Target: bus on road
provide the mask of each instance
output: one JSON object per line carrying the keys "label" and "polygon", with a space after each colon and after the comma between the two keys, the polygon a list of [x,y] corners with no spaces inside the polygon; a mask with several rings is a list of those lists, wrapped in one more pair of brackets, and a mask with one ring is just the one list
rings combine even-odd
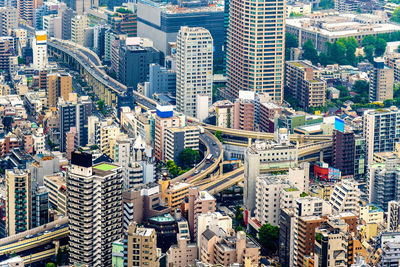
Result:
{"label": "bus on road", "polygon": [[212,154],[209,154],[206,158],[206,162],[209,163],[213,161],[214,159]]}

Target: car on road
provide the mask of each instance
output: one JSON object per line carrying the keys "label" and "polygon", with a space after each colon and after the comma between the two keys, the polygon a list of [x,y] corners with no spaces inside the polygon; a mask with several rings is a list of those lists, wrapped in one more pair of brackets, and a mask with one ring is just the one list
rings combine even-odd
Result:
{"label": "car on road", "polygon": [[199,172],[199,170],[195,170],[194,173],[194,174],[198,174]]}

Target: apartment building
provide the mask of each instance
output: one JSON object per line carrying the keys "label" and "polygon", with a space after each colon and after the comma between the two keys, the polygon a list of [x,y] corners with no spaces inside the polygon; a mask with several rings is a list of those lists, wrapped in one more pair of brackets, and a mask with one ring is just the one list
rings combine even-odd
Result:
{"label": "apartment building", "polygon": [[326,81],[322,80],[319,70],[308,61],[289,61],[285,63],[286,68],[285,72],[286,74],[286,78],[285,85],[288,93],[293,96],[300,107],[307,109],[311,107],[317,107],[324,106],[326,102]]}
{"label": "apartment building", "polygon": [[296,205],[296,199],[300,197],[301,192],[295,187],[291,186],[287,180],[286,175],[263,175],[258,177],[257,176],[256,187],[256,198],[255,219],[262,225],[268,223],[272,225],[279,226],[279,221],[280,213],[281,209],[294,208]]}
{"label": "apartment building", "polygon": [[330,199],[330,203],[332,206],[334,214],[335,213],[347,212],[351,212],[355,214],[359,214],[360,210],[360,206],[359,202],[361,201],[361,192],[358,187],[358,183],[352,179],[344,179],[337,183],[336,183]]}
{"label": "apartment building", "polygon": [[69,94],[72,93],[72,77],[70,74],[64,73],[55,73],[51,74],[47,74],[47,83],[48,103],[49,107],[56,107],[57,105],[58,98],[61,97],[66,101],[70,100],[69,99]]}
{"label": "apartment building", "polygon": [[367,164],[373,164],[373,153],[380,152],[393,151],[395,146],[395,142],[400,142],[400,133],[396,130],[400,124],[400,111],[395,107],[385,109],[369,110],[364,112],[363,117],[363,136],[365,139],[366,154],[367,160]]}
{"label": "apartment building", "polygon": [[135,222],[131,222],[126,233],[125,232],[125,237],[123,242],[124,246],[124,266],[132,267],[135,266],[141,266],[158,267],[160,263],[159,262],[161,255],[161,249],[157,248],[157,235],[155,229],[140,227]]}
{"label": "apartment building", "polygon": [[85,42],[85,35],[84,37],[85,30],[89,25],[89,20],[87,16],[85,15],[80,15],[73,17],[71,20],[71,41],[75,42],[75,43],[80,45],[83,46]]}
{"label": "apartment building", "polygon": [[[360,219],[364,221],[365,221],[366,224],[383,224],[384,222],[384,211],[376,205],[372,203],[370,203],[360,207]],[[390,207],[390,203],[392,202],[389,202],[389,209]],[[388,222],[390,221],[388,216]],[[390,211],[387,213],[390,214]],[[388,228],[389,230],[389,226],[388,224]]]}
{"label": "apartment building", "polygon": [[110,163],[101,163],[94,165],[92,163],[92,155],[73,151],[71,159],[71,166],[68,171],[67,176],[67,209],[69,228],[70,226],[69,251],[70,259],[71,263],[82,263],[91,266],[100,266],[104,265],[111,266],[111,259],[112,243],[122,237],[122,221],[123,217],[122,206],[122,180],[121,167]]}
{"label": "apartment building", "polygon": [[332,154],[333,158],[332,163],[332,167],[341,170],[342,176],[354,175],[355,153],[355,136],[353,131],[347,130],[343,131],[335,130],[333,132],[333,141],[332,150],[333,148]]}
{"label": "apartment building", "polygon": [[67,196],[66,179],[60,174],[56,175],[49,175],[44,177],[44,185],[47,189],[49,193],[49,202],[52,208],[56,210],[65,215],[67,214],[67,210],[66,206]]}
{"label": "apartment building", "polygon": [[189,188],[193,186],[189,183],[182,182],[173,184],[174,185],[170,184],[170,180],[162,180],[160,181],[161,187],[161,195],[162,199],[171,209],[175,209],[180,207],[181,204],[187,196],[189,191]]}
{"label": "apartment building", "polygon": [[388,99],[393,99],[394,72],[394,69],[387,66],[385,66],[385,62],[383,58],[375,58],[374,60],[373,67],[369,73],[370,80],[369,89],[369,102],[382,102]]}
{"label": "apartment building", "polygon": [[11,170],[6,170],[5,173],[6,205],[6,235],[11,236],[24,231],[29,230],[32,226],[32,183],[31,174],[28,170],[16,169]]}
{"label": "apartment building", "polygon": [[[199,111],[202,109],[207,109],[211,106],[212,100],[213,66],[213,39],[210,33],[207,29],[199,27],[190,27],[182,26],[177,37],[177,43],[176,62],[177,66],[176,77],[177,110],[181,111],[186,115],[199,118]],[[200,101],[198,100],[198,96],[207,96],[207,107],[202,107]]]}
{"label": "apartment building", "polygon": [[204,213],[215,212],[216,208],[216,199],[211,194],[206,191],[201,191],[197,188],[190,188],[188,192],[188,205],[187,209],[188,215],[188,222],[190,235],[192,240],[196,240],[197,234],[197,219],[198,215]]}
{"label": "apartment building", "polygon": [[393,200],[388,202],[388,206],[387,225],[387,230],[390,231],[398,231],[400,228],[399,229],[400,223],[400,202],[398,201]]}
{"label": "apartment building", "polygon": [[13,30],[17,29],[18,27],[18,11],[16,8],[12,7],[1,7],[0,10],[0,32],[1,36],[10,36]]}
{"label": "apartment building", "polygon": [[239,231],[236,235],[232,234],[224,233],[218,235],[210,229],[206,229],[201,235],[199,251],[199,257],[201,262],[216,265],[228,266],[234,263],[243,264],[245,259],[246,258],[250,258],[252,263],[254,264],[258,263],[260,255],[260,248],[253,240],[246,236],[245,232]]}

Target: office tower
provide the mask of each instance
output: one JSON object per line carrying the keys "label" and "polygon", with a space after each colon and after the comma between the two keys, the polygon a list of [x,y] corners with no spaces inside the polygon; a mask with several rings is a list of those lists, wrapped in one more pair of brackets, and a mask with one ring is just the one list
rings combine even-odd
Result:
{"label": "office tower", "polygon": [[176,94],[176,72],[161,66],[158,64],[150,64],[149,69],[149,90],[146,94],[146,96],[151,97],[155,94]]}
{"label": "office tower", "polygon": [[[130,10],[128,9],[121,8],[108,15],[108,23],[114,31],[119,33],[122,34],[126,34],[128,38],[129,37],[136,37],[137,35],[137,15]],[[112,1],[108,1],[109,4]]]}
{"label": "office tower", "polygon": [[[34,9],[34,14],[33,27],[37,30],[45,30],[44,27],[44,17],[47,16],[58,15],[61,10],[65,7],[65,3],[64,5],[58,2],[48,1],[44,1],[39,7]],[[49,35],[51,34],[48,31]]]}
{"label": "office tower", "polygon": [[168,46],[170,42],[176,42],[179,30],[182,26],[193,27],[202,27],[208,30],[212,36],[214,47],[214,53],[213,57],[215,65],[222,65],[224,53],[223,47],[224,45],[224,7],[221,5],[210,5],[205,1],[200,1],[196,2],[197,6],[188,6],[195,1],[181,1],[180,5],[171,4],[170,2],[152,1],[139,1],[137,5],[138,29],[138,36],[149,38],[154,40],[154,47],[166,55],[170,55]]}
{"label": "office tower", "polygon": [[70,233],[69,238],[69,253],[71,263],[81,263],[90,266],[111,266],[111,259],[112,243],[122,237],[122,182],[121,167],[114,164],[106,163],[92,164],[92,155],[77,152],[73,152],[71,156],[71,165],[67,174],[67,210]]}
{"label": "office tower", "polygon": [[47,224],[49,221],[49,193],[46,187],[42,186],[37,186],[35,182],[35,189],[33,189],[32,194],[33,199],[32,200],[32,228],[41,226],[42,225]]}
{"label": "office tower", "polygon": [[383,164],[379,163],[375,163],[370,165],[368,171],[367,180],[368,178],[367,184],[369,196],[369,202],[375,204],[386,211],[387,211],[389,201],[395,200],[398,201],[400,200],[400,191],[398,187],[398,181],[400,178],[400,173],[397,167],[399,163],[398,159],[389,159]]}
{"label": "office tower", "polygon": [[369,74],[370,79],[369,90],[369,102],[382,102],[388,99],[393,99],[394,70],[386,66],[383,58],[375,58],[373,63],[373,67]]}
{"label": "office tower", "polygon": [[157,106],[156,115],[154,119],[155,123],[154,134],[154,155],[157,160],[162,161],[166,161],[165,149],[166,139],[166,132],[167,128],[174,127],[181,127],[185,126],[184,116],[180,116],[174,115],[173,106]]}
{"label": "office tower", "polygon": [[[229,23],[226,56],[227,92],[233,99],[237,97],[239,90],[246,90],[267,93],[275,102],[283,102],[284,51],[285,49],[285,18],[286,6],[284,0],[278,0],[271,2],[259,2],[255,4],[248,0],[243,2],[238,0],[231,0],[229,3]],[[252,12],[251,18],[248,12]]]}
{"label": "office tower", "polygon": [[369,110],[364,112],[363,119],[363,136],[365,139],[366,154],[367,160],[366,164],[372,164],[373,160],[373,154],[376,152],[394,151],[394,145],[396,142],[400,142],[400,132],[397,130],[400,124],[400,111],[395,107],[390,108],[386,109]]}
{"label": "office tower", "polygon": [[18,14],[20,20],[25,21],[29,26],[33,26],[34,10],[34,4],[35,0],[17,0],[17,4]]}
{"label": "office tower", "polygon": [[199,139],[200,131],[197,126],[187,126],[179,128],[170,127],[166,129],[165,158],[166,161],[171,160],[175,162],[179,162],[180,153],[185,149],[199,150]]}
{"label": "office tower", "polygon": [[33,40],[32,41],[33,61],[33,68],[39,70],[40,70],[44,69],[47,64],[47,32],[45,31],[37,31]]}
{"label": "office tower", "polygon": [[129,87],[137,88],[137,84],[146,81],[148,77],[149,71],[149,65],[152,63],[160,63],[161,57],[160,52],[152,47],[147,45],[142,45],[138,43],[132,43],[133,39],[128,39],[126,42],[121,44],[119,50],[119,57],[117,77],[119,81]]}
{"label": "office tower", "polygon": [[354,179],[359,180],[363,178],[365,178],[365,172],[366,174],[365,168],[366,164],[366,152],[365,139],[358,135],[355,139],[355,151],[354,172]]}
{"label": "office tower", "polygon": [[330,200],[330,204],[332,205],[333,211],[335,213],[347,212],[351,212],[355,214],[359,214],[360,206],[359,202],[361,201],[360,195],[361,197],[361,192],[358,187],[358,183],[351,179],[342,179],[339,183],[335,184],[335,187],[332,193]]}
{"label": "office tower", "polygon": [[293,207],[292,209],[282,209],[280,213],[279,222],[279,247],[278,252],[281,266],[286,267],[293,265],[294,243],[295,228],[296,222],[296,211]]}
{"label": "office tower", "polygon": [[213,66],[213,40],[211,34],[207,29],[199,27],[189,28],[191,27],[181,27],[177,37],[177,72],[176,81],[177,109],[185,114],[189,116],[196,117],[197,111],[200,107],[200,103],[198,103],[196,97],[199,95],[203,95],[208,97],[207,107],[211,106],[212,100]]}
{"label": "office tower", "polygon": [[66,149],[66,136],[67,132],[69,132],[71,127],[75,127],[76,125],[76,106],[73,104],[67,103],[59,106],[59,110],[60,130],[60,151],[64,152]]}
{"label": "office tower", "polygon": [[85,30],[89,25],[89,21],[86,15],[79,15],[74,17],[71,20],[71,41],[83,46],[84,44],[85,38],[84,34]]}
{"label": "office tower", "polygon": [[308,61],[289,61],[285,63],[286,67],[285,71],[286,75],[286,86],[288,90],[287,93],[294,98],[300,107],[307,109],[311,107],[317,107],[324,106],[326,102],[326,81],[321,79],[321,75],[319,70]]}
{"label": "office tower", "polygon": [[58,107],[60,126],[60,151],[66,152],[66,135],[70,130],[71,127],[77,127],[77,141],[79,146],[85,146],[88,142],[88,118],[92,112],[92,104],[90,100],[80,100],[76,103],[69,103],[69,102],[61,104]]}
{"label": "office tower", "polygon": [[103,58],[105,51],[105,37],[106,31],[110,29],[109,26],[103,25],[96,25],[94,28],[93,45],[93,49],[99,57],[101,59]]}
{"label": "office tower", "polygon": [[333,155],[332,166],[338,169],[341,171],[342,176],[350,176],[354,175],[355,165],[355,136],[353,131],[349,130],[342,131],[338,130],[334,130],[333,133],[332,157]]}
{"label": "office tower", "polygon": [[48,36],[51,37],[61,38],[62,37],[61,33],[62,29],[62,17],[61,17],[56,14],[50,14],[52,15],[47,15],[42,17],[43,25],[42,29],[48,32]]}
{"label": "office tower", "polygon": [[400,227],[400,202],[398,201],[393,200],[388,202],[387,224],[387,230],[390,231],[396,231],[400,230],[399,225]]}
{"label": "office tower", "polygon": [[8,7],[1,7],[0,10],[0,32],[1,36],[9,36],[14,29],[18,28],[18,13],[16,8]]}
{"label": "office tower", "polygon": [[161,250],[157,248],[157,237],[155,229],[149,228],[139,227],[135,222],[131,222],[126,233],[123,241],[124,247],[124,266],[132,267],[135,266],[141,266],[158,267],[161,254]]}
{"label": "office tower", "polygon": [[65,100],[63,101],[68,101],[69,99],[69,94],[72,93],[72,76],[69,74],[61,73],[63,74],[57,73],[54,73],[47,75],[47,85],[48,101],[49,107],[55,107],[57,106],[58,98],[61,97]]}
{"label": "office tower", "polygon": [[27,230],[32,227],[32,216],[31,212],[32,208],[32,181],[30,172],[26,170],[18,169],[12,170],[6,170],[5,173],[6,206],[6,235],[10,236]]}

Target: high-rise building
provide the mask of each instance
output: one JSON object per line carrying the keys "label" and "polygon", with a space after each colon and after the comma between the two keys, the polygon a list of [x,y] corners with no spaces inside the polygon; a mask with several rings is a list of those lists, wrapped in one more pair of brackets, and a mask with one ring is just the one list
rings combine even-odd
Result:
{"label": "high-rise building", "polygon": [[373,154],[376,152],[380,152],[393,151],[396,142],[400,142],[400,132],[397,130],[400,124],[400,112],[397,107],[392,107],[387,109],[369,110],[364,112],[363,119],[363,136],[365,139],[366,154],[367,160],[366,164],[372,164],[373,160]]}
{"label": "high-rise building", "polygon": [[244,1],[234,0],[229,0],[229,21],[226,57],[226,64],[227,84],[228,94],[233,98],[237,98],[239,90],[247,90],[267,93],[274,100],[278,102],[282,102],[283,98],[285,35],[285,19],[286,5],[284,0],[278,0],[270,2],[259,2],[256,4],[249,0]]}
{"label": "high-rise building", "polygon": [[73,263],[82,263],[91,266],[111,266],[112,247],[112,243],[122,237],[122,182],[121,167],[114,164],[106,163],[92,164],[92,155],[76,152],[72,152],[71,165],[67,175],[67,207],[68,221],[70,230],[69,241],[70,261]]}
{"label": "high-rise building", "polygon": [[[239,97],[233,104],[233,123],[232,128],[242,130],[254,131],[255,129],[255,122],[256,104],[254,98],[253,99],[245,98],[241,98]],[[239,92],[242,93],[243,91]]]}
{"label": "high-rise building", "polygon": [[37,31],[33,40],[32,43],[33,61],[33,65],[34,69],[40,70],[44,69],[47,63],[47,32],[45,31]]}
{"label": "high-rise building", "polygon": [[62,73],[52,73],[54,74],[49,74],[47,77],[47,83],[48,101],[49,107],[56,107],[57,105],[58,98],[61,97],[66,101],[70,100],[69,99],[69,94],[72,93],[72,76],[68,74]]}
{"label": "high-rise building", "polygon": [[344,131],[334,130],[333,135],[332,156],[333,158],[332,163],[332,167],[340,170],[342,175],[343,176],[347,176],[354,175],[355,165],[355,136],[353,131],[348,130]]}
{"label": "high-rise building", "polygon": [[134,222],[131,222],[125,235],[124,242],[124,266],[132,267],[135,266],[141,266],[158,267],[161,254],[161,250],[157,248],[157,235],[155,229],[140,227]]}
{"label": "high-rise building", "polygon": [[66,8],[65,10],[61,10],[58,15],[62,17],[61,35],[63,40],[71,40],[71,24],[72,18],[73,18],[78,15],[77,14],[75,11],[70,8]]}
{"label": "high-rise building", "polygon": [[42,225],[47,224],[49,221],[49,193],[46,187],[42,186],[34,186],[36,187],[32,192],[32,224],[32,228],[41,226]]}
{"label": "high-rise building", "polygon": [[15,49],[14,37],[3,36],[1,37],[0,38],[0,68],[2,71],[9,72],[13,65],[12,60],[13,56],[15,56]]}
{"label": "high-rise building", "polygon": [[71,20],[71,41],[83,46],[85,41],[85,30],[89,25],[89,21],[87,16],[85,15],[80,15],[73,17]]}
{"label": "high-rise building", "polygon": [[117,77],[119,81],[129,87],[137,88],[137,84],[146,81],[148,77],[149,71],[149,65],[152,63],[160,63],[161,57],[160,52],[152,47],[145,45],[140,45],[138,42],[132,43],[129,41],[133,39],[128,39],[124,44],[119,47],[119,62],[117,62],[118,68],[116,71]]}
{"label": "high-rise building", "polygon": [[177,38],[177,47],[176,62],[177,66],[176,83],[177,109],[188,116],[197,117],[197,111],[200,107],[196,97],[199,95],[203,95],[208,97],[207,109],[211,105],[212,101],[213,67],[213,40],[211,34],[207,29],[199,27],[190,28],[185,26],[180,29]]}
{"label": "high-rise building", "polygon": [[311,107],[317,107],[324,106],[326,101],[326,81],[322,80],[319,70],[309,62],[305,61],[288,61],[285,65],[286,83],[287,93],[293,97],[296,101],[300,107],[307,109]]}
{"label": "high-rise building", "polygon": [[17,6],[19,18],[20,20],[25,21],[28,25],[33,26],[34,10],[34,4],[35,0],[17,0]]}
{"label": "high-rise building", "polygon": [[400,189],[398,186],[398,181],[400,178],[400,172],[397,167],[399,163],[399,159],[388,159],[384,164],[378,163],[370,164],[367,177],[367,185],[369,197],[369,202],[373,203],[384,210],[387,211],[389,201],[395,200],[398,201],[400,200]]}
{"label": "high-rise building", "polygon": [[26,170],[18,169],[12,170],[6,170],[5,174],[6,208],[6,235],[10,236],[27,230],[32,227],[32,181],[30,172]]}
{"label": "high-rise building", "polygon": [[388,99],[393,99],[394,70],[386,66],[383,58],[375,58],[374,60],[373,67],[369,74],[370,79],[369,90],[369,102],[382,102]]}
{"label": "high-rise building", "polygon": [[1,7],[0,10],[0,32],[1,36],[10,36],[10,35],[12,31],[13,30],[18,28],[18,13],[16,8],[10,7]]}

